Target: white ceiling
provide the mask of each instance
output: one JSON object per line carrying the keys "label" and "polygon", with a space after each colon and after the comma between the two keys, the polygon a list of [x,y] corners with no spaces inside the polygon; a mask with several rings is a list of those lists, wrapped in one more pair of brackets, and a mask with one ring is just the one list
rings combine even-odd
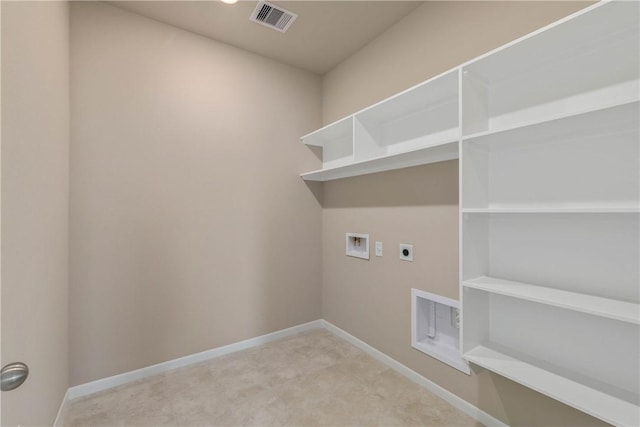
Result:
{"label": "white ceiling", "polygon": [[299,15],[288,31],[284,34],[250,21],[249,17],[258,1],[241,1],[233,5],[224,4],[218,0],[200,1],[179,1],[107,1],[112,5],[192,32],[320,74],[325,73],[365,45],[420,5],[420,1],[272,1],[277,5]]}

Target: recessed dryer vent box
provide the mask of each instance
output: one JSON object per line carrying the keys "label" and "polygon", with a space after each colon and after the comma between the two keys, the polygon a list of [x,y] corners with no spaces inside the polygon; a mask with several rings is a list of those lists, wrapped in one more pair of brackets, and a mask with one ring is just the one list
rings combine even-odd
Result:
{"label": "recessed dryer vent box", "polygon": [[425,353],[469,375],[470,369],[467,362],[462,359],[459,348],[459,302],[455,300],[412,288],[412,347]]}
{"label": "recessed dryer vent box", "polygon": [[369,234],[350,233],[346,233],[346,255],[365,259],[369,259]]}

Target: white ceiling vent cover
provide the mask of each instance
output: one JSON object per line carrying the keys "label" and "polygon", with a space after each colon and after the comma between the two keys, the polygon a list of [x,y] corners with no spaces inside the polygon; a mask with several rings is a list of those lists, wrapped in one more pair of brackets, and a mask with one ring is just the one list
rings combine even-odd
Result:
{"label": "white ceiling vent cover", "polygon": [[265,1],[259,1],[251,16],[250,20],[284,33],[296,19],[298,15],[288,11],[273,4]]}

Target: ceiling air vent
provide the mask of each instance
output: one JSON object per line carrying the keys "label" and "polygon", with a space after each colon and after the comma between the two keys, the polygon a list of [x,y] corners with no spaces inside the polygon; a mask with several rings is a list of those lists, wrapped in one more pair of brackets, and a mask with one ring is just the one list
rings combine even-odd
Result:
{"label": "ceiling air vent", "polygon": [[259,1],[252,14],[250,20],[284,33],[296,19],[298,15],[283,9],[271,3],[264,1]]}

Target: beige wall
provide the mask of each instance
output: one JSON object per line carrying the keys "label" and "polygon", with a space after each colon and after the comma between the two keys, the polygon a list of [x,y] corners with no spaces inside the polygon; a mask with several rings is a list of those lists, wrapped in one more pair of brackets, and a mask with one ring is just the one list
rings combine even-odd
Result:
{"label": "beige wall", "polygon": [[104,4],[79,2],[71,6],[72,141],[71,154],[71,278],[70,293],[71,385],[79,384],[238,341],[320,318],[321,288],[321,206],[298,173],[319,167],[319,159],[298,141],[299,136],[321,125],[321,84],[320,77]]}
{"label": "beige wall", "polygon": [[2,363],[22,361],[29,365],[31,375],[19,389],[2,393],[2,425],[52,425],[68,385],[67,285],[68,273],[68,166],[69,144],[69,15],[67,2],[10,2],[2,1],[2,53],[2,185],[1,192],[2,214],[2,290]]}
{"label": "beige wall", "polygon": [[[561,426],[601,425],[600,421],[487,371],[477,371],[468,376],[412,348],[410,344],[410,289],[414,287],[458,299],[458,162],[451,161],[436,164],[324,183],[323,224],[323,317],[494,416],[512,425]],[[388,31],[323,77],[323,120],[326,124],[424,80],[586,6],[584,2],[429,2],[414,11]],[[369,233],[373,239],[384,242],[384,256],[366,261],[344,256],[344,234],[348,231]],[[398,260],[398,244],[402,243],[414,243],[414,263]]]}

